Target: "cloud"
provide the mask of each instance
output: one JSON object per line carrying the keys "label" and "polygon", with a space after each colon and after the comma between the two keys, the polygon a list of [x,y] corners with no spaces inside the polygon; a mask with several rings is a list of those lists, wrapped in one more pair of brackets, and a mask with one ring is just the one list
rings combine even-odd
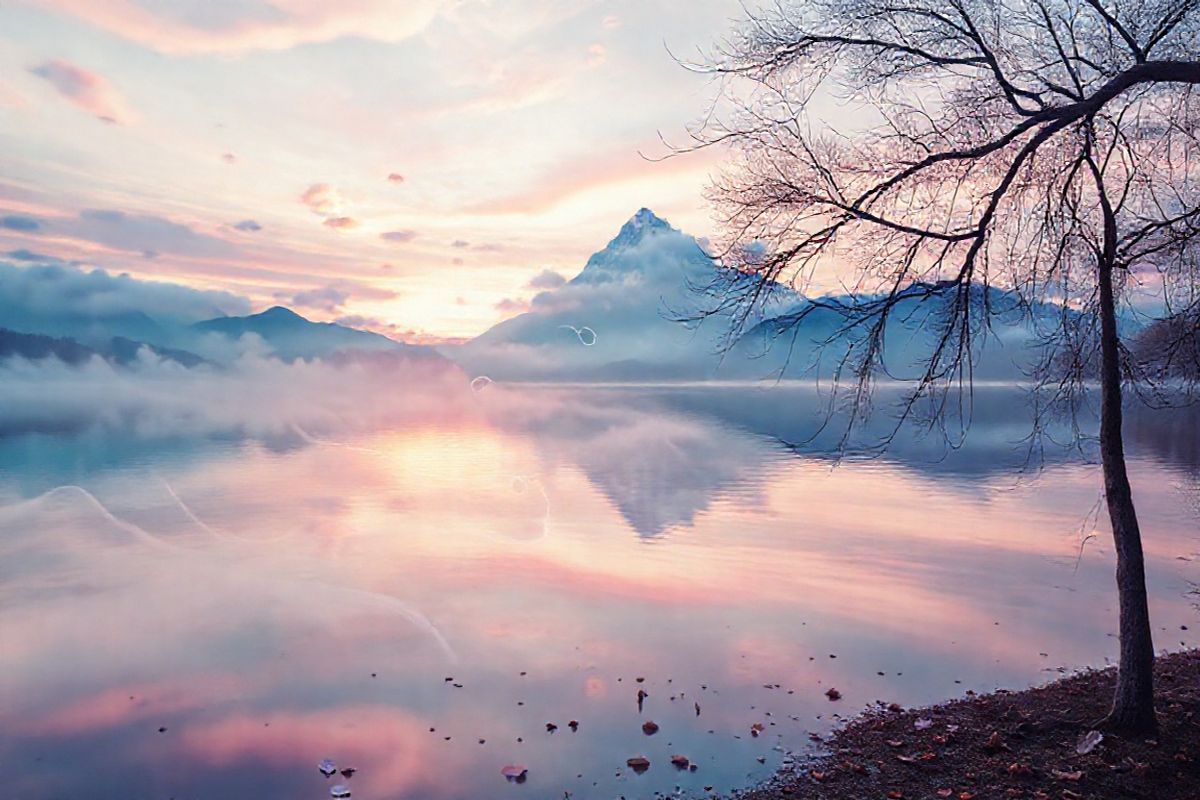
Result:
{"label": "cloud", "polygon": [[336,217],[330,217],[324,220],[323,224],[328,227],[338,230],[350,230],[358,228],[360,224],[359,221],[354,218],[346,216],[340,216]]}
{"label": "cloud", "polygon": [[458,239],[451,243],[451,247],[459,249],[463,249],[470,246],[470,242],[462,239]]}
{"label": "cloud", "polygon": [[332,185],[325,183],[311,184],[300,197],[300,202],[308,207],[316,214],[322,216],[337,216],[344,207],[344,201],[339,192]]}
{"label": "cloud", "polygon": [[133,119],[123,98],[108,82],[104,77],[63,60],[51,60],[30,69],[31,73],[48,81],[63,97],[76,106],[103,121],[114,124],[125,124]]}
{"label": "cloud", "polygon": [[410,328],[404,328],[393,323],[386,322],[378,318],[356,314],[351,314],[334,319],[336,323],[344,326],[376,332],[403,343],[436,346],[451,344],[457,345],[467,341],[466,337],[449,337],[432,334]]}
{"label": "cloud", "polygon": [[360,224],[357,219],[346,214],[346,204],[344,199],[336,188],[327,183],[317,183],[312,185],[301,194],[300,202],[306,206],[315,214],[324,218],[323,224],[327,227],[341,231],[356,229]]}
{"label": "cloud", "polygon": [[335,4],[298,0],[238,3],[185,0],[157,0],[153,4],[134,0],[47,0],[47,4],[110,32],[160,52],[175,54],[238,53],[285,50],[300,45],[353,37],[396,43],[422,31],[434,18],[445,0],[347,0]]}
{"label": "cloud", "polygon": [[238,230],[248,232],[257,232],[262,230],[262,225],[252,219],[246,219],[234,224],[233,227]]}
{"label": "cloud", "polygon": [[533,277],[527,284],[528,288],[540,290],[551,290],[559,287],[566,283],[566,278],[559,273],[547,268],[543,270]]}
{"label": "cloud", "polygon": [[144,214],[132,214],[112,209],[85,209],[74,219],[58,223],[56,227],[71,236],[119,250],[141,253],[149,252],[188,256],[211,257],[227,257],[237,252],[237,248],[229,241],[193,230],[188,226],[156,215]]}
{"label": "cloud", "polygon": [[227,152],[221,155],[221,159],[228,164],[233,164],[237,162],[237,156],[231,152]]}
{"label": "cloud", "polygon": [[21,248],[10,251],[6,255],[13,260],[24,262],[53,263],[56,264],[66,263],[56,257]]}
{"label": "cloud", "polygon": [[522,313],[530,309],[530,304],[527,300],[516,298],[503,298],[493,306],[495,309],[503,313],[510,314]]}
{"label": "cloud", "polygon": [[38,219],[31,217],[19,215],[8,215],[0,217],[0,229],[3,229],[27,233],[36,232],[40,229],[41,224]]}
{"label": "cloud", "polygon": [[333,286],[327,286],[320,288],[298,292],[292,296],[291,303],[295,306],[305,308],[314,308],[331,312],[336,311],[350,299],[350,293],[344,289]]}
{"label": "cloud", "polygon": [[591,67],[597,67],[603,65],[607,59],[607,50],[602,44],[594,43],[587,49],[587,64]]}
{"label": "cloud", "polygon": [[391,172],[387,177],[387,180],[390,182],[399,184],[400,183],[404,183],[406,179],[403,175],[395,172]]}
{"label": "cloud", "polygon": [[[17,321],[42,320],[49,326],[60,325],[62,320],[76,317],[91,318],[143,313],[157,320],[188,323],[223,315],[248,314],[252,306],[247,298],[220,291],[194,289],[177,284],[140,280],[124,274],[114,275],[99,269],[89,271],[59,263],[23,267],[0,262],[0,319],[13,324]],[[46,332],[55,335],[65,335],[70,332],[60,327],[49,327]]]}
{"label": "cloud", "polygon": [[606,154],[589,153],[564,158],[530,180],[525,189],[509,195],[481,199],[462,209],[469,214],[503,215],[516,214],[526,215],[543,213],[589,192],[604,188],[622,186],[627,193],[644,191],[643,186],[672,181],[689,174],[699,176],[708,173],[719,164],[720,155],[715,151],[706,151],[652,163],[628,148],[617,148]]}
{"label": "cloud", "polygon": [[390,327],[377,318],[354,314],[340,317],[334,320],[335,323],[346,327],[361,329],[376,329]]}
{"label": "cloud", "polygon": [[352,298],[377,301],[393,300],[399,295],[393,291],[351,281],[339,281],[325,286],[300,291],[290,296],[291,304],[298,307],[317,309],[331,313],[337,312]]}
{"label": "cloud", "polygon": [[410,242],[418,236],[417,232],[412,230],[399,230],[382,233],[380,238],[387,241],[401,243]]}
{"label": "cloud", "polygon": [[621,27],[622,21],[617,15],[608,15],[603,18],[601,22],[602,27],[607,30],[613,30]]}
{"label": "cloud", "polygon": [[[30,362],[19,358],[0,361],[0,430],[19,431],[95,429],[130,436],[244,436],[287,440],[299,445],[335,430],[370,430],[416,418],[444,419],[471,412],[471,393],[463,374],[445,362],[410,363],[387,369],[361,364],[334,365],[318,359],[288,363],[248,352],[225,368],[185,367],[144,353],[129,368],[118,368],[98,359],[73,368],[54,358]],[[395,391],[398,378],[421,391]]]}

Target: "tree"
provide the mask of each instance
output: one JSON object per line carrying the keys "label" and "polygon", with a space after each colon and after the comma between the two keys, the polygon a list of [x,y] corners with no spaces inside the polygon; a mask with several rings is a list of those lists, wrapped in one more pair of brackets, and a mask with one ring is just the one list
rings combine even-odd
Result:
{"label": "tree", "polygon": [[[1121,441],[1123,390],[1145,378],[1125,345],[1118,311],[1138,291],[1156,290],[1165,315],[1196,316],[1200,228],[1200,0],[779,0],[765,11],[751,12],[725,41],[691,67],[715,74],[724,90],[682,151],[719,145],[730,147],[732,161],[710,189],[728,236],[720,253],[731,277],[710,289],[717,303],[705,312],[730,315],[737,330],[781,284],[801,290],[842,280],[846,293],[839,299],[815,299],[786,321],[797,328],[818,308],[845,316],[839,335],[854,337],[838,351],[837,384],[850,387],[853,408],[866,407],[875,376],[886,372],[887,328],[901,305],[929,301],[940,310],[926,321],[935,335],[917,374],[908,376],[899,424],[922,408],[943,414],[954,396],[969,403],[973,358],[992,332],[994,287],[1021,298],[1021,308],[1061,308],[1032,377],[1051,408],[1076,408],[1098,371],[1100,406],[1099,452],[1116,555],[1120,613],[1120,662],[1117,688],[1106,726],[1130,732],[1154,729],[1152,642],[1140,534]],[[1195,325],[1174,325],[1180,337],[1195,337]]]}

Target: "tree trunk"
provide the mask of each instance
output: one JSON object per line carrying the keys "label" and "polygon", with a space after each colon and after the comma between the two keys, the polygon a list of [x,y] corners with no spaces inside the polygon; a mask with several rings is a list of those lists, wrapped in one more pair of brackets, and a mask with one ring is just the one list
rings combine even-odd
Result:
{"label": "tree trunk", "polygon": [[1122,396],[1119,335],[1117,331],[1113,281],[1115,250],[1115,220],[1111,220],[1111,228],[1106,224],[1105,246],[1099,267],[1101,334],[1101,393],[1100,452],[1104,475],[1105,495],[1116,553],[1116,577],[1119,596],[1119,632],[1120,654],[1118,678],[1112,709],[1104,723],[1113,730],[1142,733],[1156,729],[1153,693],[1154,650],[1150,625],[1141,537],[1127,472],[1122,439]]}

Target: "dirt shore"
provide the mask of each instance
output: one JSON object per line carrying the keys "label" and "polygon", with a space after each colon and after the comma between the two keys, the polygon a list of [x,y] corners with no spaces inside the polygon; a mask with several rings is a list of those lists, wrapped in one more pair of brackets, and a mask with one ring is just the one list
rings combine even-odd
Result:
{"label": "dirt shore", "polygon": [[1115,669],[1085,672],[1042,687],[1017,692],[1001,691],[985,696],[973,696],[924,709],[881,708],[852,722],[829,738],[829,753],[783,773],[767,785],[737,795],[740,800],[984,800],[1020,798],[1031,800],[1113,800],[1119,798],[1143,798],[1147,800],[1200,800],[1200,649],[1160,657],[1156,665],[1159,730],[1154,738],[1107,735],[1091,751],[1079,745],[1106,711],[1115,684]]}

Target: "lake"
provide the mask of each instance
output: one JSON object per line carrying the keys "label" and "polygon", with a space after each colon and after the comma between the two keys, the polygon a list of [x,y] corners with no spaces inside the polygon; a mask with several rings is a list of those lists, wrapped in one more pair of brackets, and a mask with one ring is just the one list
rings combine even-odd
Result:
{"label": "lake", "polygon": [[[264,433],[187,436],[137,424],[8,431],[0,438],[0,760],[8,796],[35,798],[322,798],[344,782],[357,798],[704,796],[751,785],[817,745],[812,738],[878,701],[915,706],[975,692],[1047,682],[1062,671],[1111,663],[1117,652],[1112,548],[1100,501],[1101,480],[1089,446],[1029,448],[1025,395],[1011,387],[979,387],[968,436],[907,427],[886,453],[838,457],[841,432],[806,386],[509,387],[496,384],[373,430],[307,422]],[[1200,576],[1200,412],[1131,409],[1126,429],[1132,478],[1146,546],[1156,646],[1163,650],[1200,646],[1193,584]],[[316,766],[323,758],[359,770],[349,779],[323,777]],[[520,785],[500,774],[507,764],[529,769]],[[636,755],[651,762],[643,775],[625,766]],[[672,767],[674,753],[690,758],[695,771]],[[1063,423],[1048,432],[1060,444],[1071,437]],[[853,443],[887,431],[883,420]]]}

